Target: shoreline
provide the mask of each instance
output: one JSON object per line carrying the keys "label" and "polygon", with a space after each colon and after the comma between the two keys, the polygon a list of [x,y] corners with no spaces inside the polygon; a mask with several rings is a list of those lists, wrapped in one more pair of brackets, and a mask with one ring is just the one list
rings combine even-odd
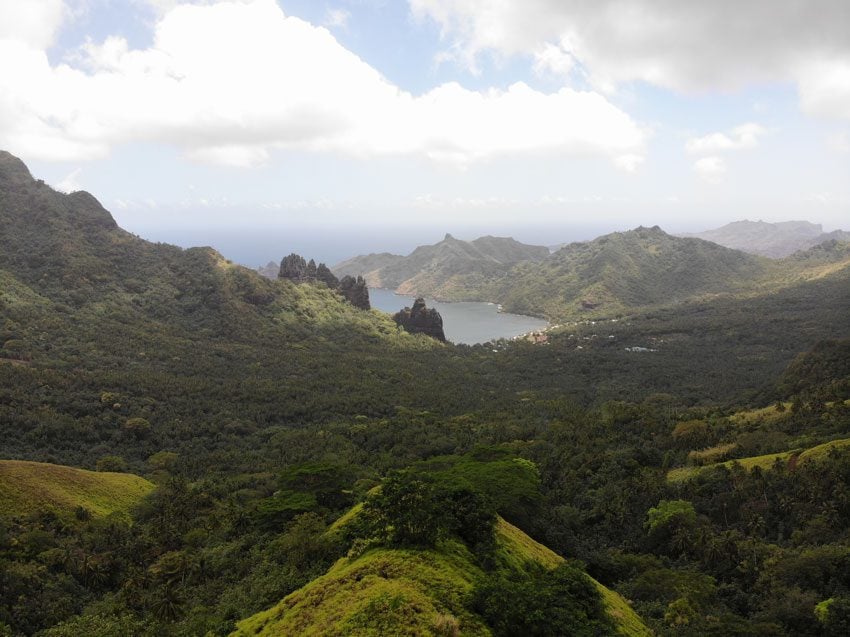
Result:
{"label": "shoreline", "polygon": [[[393,295],[403,298],[414,300],[420,296],[425,299],[426,303],[430,301],[438,303],[455,305],[463,303],[477,303],[495,306],[497,314],[527,318],[546,321],[548,328],[552,323],[547,317],[527,314],[518,314],[514,312],[505,311],[501,303],[489,301],[467,300],[451,300],[421,295],[415,295],[399,293],[393,289],[374,286],[369,288],[371,290],[379,290],[393,293]],[[536,332],[541,330],[532,330]]]}

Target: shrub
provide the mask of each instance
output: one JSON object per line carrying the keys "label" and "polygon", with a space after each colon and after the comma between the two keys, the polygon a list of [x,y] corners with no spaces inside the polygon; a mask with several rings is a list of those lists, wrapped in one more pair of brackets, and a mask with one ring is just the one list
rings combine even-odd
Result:
{"label": "shrub", "polygon": [[96,470],[99,472],[122,472],[126,471],[127,467],[125,460],[122,457],[114,455],[108,455],[100,457],[96,464]]}
{"label": "shrub", "polygon": [[599,592],[587,576],[579,570],[567,564],[562,564],[550,572],[540,567],[533,568],[529,573],[516,574],[510,577],[502,575],[490,576],[476,587],[473,598],[473,607],[488,623],[497,637],[522,635],[528,637],[559,635],[570,635],[576,637],[585,637],[615,633],[614,628],[605,612]]}

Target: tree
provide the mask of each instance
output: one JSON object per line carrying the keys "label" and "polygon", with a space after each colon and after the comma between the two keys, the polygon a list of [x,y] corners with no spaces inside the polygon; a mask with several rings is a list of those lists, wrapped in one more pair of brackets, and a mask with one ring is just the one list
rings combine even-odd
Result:
{"label": "tree", "polygon": [[815,611],[818,621],[822,625],[825,635],[832,637],[845,636],[850,634],[850,597],[838,597],[831,598],[817,605]]}
{"label": "tree", "polygon": [[125,461],[122,457],[114,455],[106,455],[99,459],[96,464],[96,470],[100,472],[125,472],[127,467]]}
{"label": "tree", "polygon": [[408,546],[433,547],[446,532],[445,517],[438,507],[433,484],[422,479],[416,479],[402,473],[395,473],[388,476],[383,483],[380,493],[367,500],[364,509],[365,517],[369,520],[372,532],[392,546]]}
{"label": "tree", "polygon": [[541,567],[530,567],[529,573],[491,574],[475,588],[472,605],[485,619],[497,637],[568,635],[578,637],[591,637],[617,633],[605,611],[601,597],[595,586],[583,572],[567,564],[563,564],[552,570],[547,570]]}
{"label": "tree", "polygon": [[148,434],[151,428],[151,424],[147,419],[140,417],[134,417],[125,421],[124,426],[124,430],[128,433],[137,438],[143,438]]}

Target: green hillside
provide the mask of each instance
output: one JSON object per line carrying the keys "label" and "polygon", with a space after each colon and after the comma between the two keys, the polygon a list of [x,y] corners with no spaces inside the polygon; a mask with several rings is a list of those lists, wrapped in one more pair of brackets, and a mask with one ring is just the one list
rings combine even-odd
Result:
{"label": "green hillside", "polygon": [[50,509],[60,513],[71,513],[81,507],[95,516],[104,516],[114,513],[125,514],[145,496],[153,491],[154,485],[141,477],[124,473],[94,472],[65,466],[43,463],[9,460],[0,460],[0,514],[20,516]]}
{"label": "green hillside", "polygon": [[656,226],[607,235],[586,243],[575,243],[564,247],[540,264],[519,264],[510,276],[491,288],[491,295],[502,303],[507,311],[565,319],[580,317],[616,316],[657,307],[675,307],[685,302],[704,301],[717,297],[730,296],[746,299],[776,292],[797,284],[835,275],[850,269],[850,245],[831,241],[783,260],[772,260],[747,254],[698,239],[679,238],[667,234]]}
{"label": "green hillside", "polygon": [[334,266],[334,272],[339,275],[363,275],[370,286],[394,289],[397,293],[451,300],[491,300],[486,296],[490,283],[507,277],[512,266],[521,262],[540,262],[549,256],[549,248],[524,244],[510,238],[486,236],[468,242],[457,239],[447,234],[444,240],[432,245],[418,247],[409,255],[372,254],[355,257]]}
{"label": "green hillside", "polygon": [[636,307],[658,305],[673,305],[700,295],[721,293],[737,290],[764,272],[764,265],[758,258],[702,241],[676,238],[656,227],[606,235],[587,243],[576,243],[563,247],[538,267],[518,266],[505,286],[500,286],[499,299],[508,311],[560,317],[578,314],[582,311],[607,315],[615,315]]}
{"label": "green hillside", "polygon": [[672,482],[678,482],[691,479],[703,472],[722,467],[730,469],[737,464],[747,470],[751,470],[757,467],[763,470],[771,469],[778,461],[788,467],[795,467],[802,463],[817,462],[828,456],[831,450],[837,451],[850,448],[850,439],[842,439],[828,442],[806,449],[800,449],[757,456],[737,458],[728,461],[700,466],[684,467],[674,469],[668,472],[667,479]]}
{"label": "green hillside", "polygon": [[472,242],[459,241],[450,236],[434,246],[422,246],[406,257],[382,254],[355,258],[336,266],[337,273],[363,274],[372,285],[394,289],[403,294],[425,295],[450,300],[483,300],[501,303],[506,311],[561,320],[618,316],[654,308],[676,307],[683,303],[708,300],[720,296],[750,298],[775,292],[797,284],[835,275],[850,268],[850,245],[832,239],[779,261],[757,256],[700,239],[671,236],[656,226],[608,234],[592,241],[568,244],[550,255],[510,240],[485,237]]}
{"label": "green hillside", "polygon": [[[278,605],[240,622],[233,636],[320,635],[492,635],[486,623],[468,607],[467,601],[477,581],[486,576],[468,550],[461,542],[449,541],[432,550],[394,549],[375,549],[355,558],[342,558],[324,575],[283,599]],[[563,559],[500,518],[496,528],[499,561],[521,569],[532,563],[548,568],[555,568]],[[603,597],[605,609],[615,622],[617,634],[638,636],[652,634],[630,607],[619,595],[594,582]]]}

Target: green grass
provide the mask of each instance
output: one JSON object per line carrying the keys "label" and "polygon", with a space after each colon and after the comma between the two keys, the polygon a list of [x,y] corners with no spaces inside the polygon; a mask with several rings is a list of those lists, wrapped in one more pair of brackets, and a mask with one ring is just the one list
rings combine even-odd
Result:
{"label": "green grass", "polygon": [[791,415],[791,402],[783,402],[784,409],[780,411],[775,404],[763,408],[743,411],[733,414],[729,419],[735,424],[739,425],[759,423],[773,423],[784,419]]}
{"label": "green grass", "polygon": [[[291,635],[308,636],[329,635],[399,635],[422,636],[455,634],[475,636],[492,634],[482,619],[468,609],[468,600],[477,580],[486,576],[465,546],[455,541],[446,541],[433,550],[390,549],[382,548],[373,549],[358,557],[341,559],[325,574],[284,598],[280,603],[239,623],[232,637]],[[531,562],[554,568],[564,559],[500,517],[496,525],[497,561],[506,567],[520,569]],[[618,634],[630,636],[647,636],[652,634],[623,598],[594,580],[607,610],[618,626]],[[352,510],[331,527],[336,532],[356,516],[357,510]]]}
{"label": "green grass", "polygon": [[714,446],[706,449],[696,450],[689,452],[688,457],[690,461],[696,464],[706,464],[719,461],[733,452],[739,445],[733,442]]}
{"label": "green grass", "polygon": [[809,449],[800,454],[799,462],[815,462],[820,461],[826,458],[832,449],[840,450],[850,448],[850,439],[840,439],[825,443]]}
{"label": "green grass", "polygon": [[357,503],[345,513],[334,521],[328,528],[325,534],[329,537],[338,536],[343,528],[357,517],[363,508],[363,503]]}
{"label": "green grass", "polygon": [[324,575],[284,598],[278,605],[240,622],[233,636],[257,635],[262,636],[295,635],[305,637],[323,635],[437,635],[440,622],[455,622],[463,635],[490,635],[489,630],[480,618],[466,609],[464,601],[473,589],[475,579],[483,575],[464,546],[450,541],[435,550],[374,549],[355,559],[342,558]]}
{"label": "green grass", "polygon": [[797,456],[797,463],[814,462],[825,459],[831,449],[850,448],[850,439],[840,439],[821,444],[803,451],[799,449],[776,453],[730,460],[725,462],[701,466],[683,467],[670,470],[667,475],[667,480],[671,482],[680,482],[691,479],[703,471],[720,466],[731,468],[736,462],[749,471],[756,467],[766,470],[772,468],[777,460],[784,462],[790,461],[792,457]]}
{"label": "green grass", "polygon": [[0,460],[0,514],[13,515],[26,515],[44,510],[53,510],[61,514],[74,512],[77,507],[83,507],[95,516],[106,516],[114,513],[127,514],[132,507],[155,488],[153,484],[136,475],[120,473],[94,472],[65,466],[34,462],[10,460]]}

